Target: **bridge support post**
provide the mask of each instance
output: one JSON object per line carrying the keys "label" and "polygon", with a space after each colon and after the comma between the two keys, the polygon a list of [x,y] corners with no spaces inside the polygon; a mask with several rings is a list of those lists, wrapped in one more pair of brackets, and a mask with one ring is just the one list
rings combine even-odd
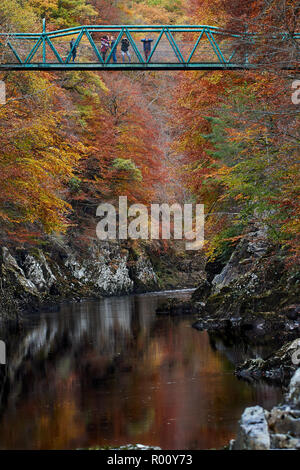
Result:
{"label": "bridge support post", "polygon": [[43,63],[46,64],[46,40],[45,36],[46,32],[46,20],[47,19],[43,18]]}
{"label": "bridge support post", "polygon": [[245,56],[245,64],[248,65],[249,63],[249,52],[248,48],[249,46],[248,42],[249,38],[248,33],[248,25],[246,25],[245,35],[246,39],[246,43]]}

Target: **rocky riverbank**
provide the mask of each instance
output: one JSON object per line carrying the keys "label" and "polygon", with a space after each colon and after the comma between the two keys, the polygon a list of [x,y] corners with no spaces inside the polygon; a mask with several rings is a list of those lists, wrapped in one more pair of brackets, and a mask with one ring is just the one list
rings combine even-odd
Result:
{"label": "rocky riverbank", "polygon": [[[223,343],[244,341],[256,354],[242,364],[237,365],[235,372],[238,377],[249,381],[264,380],[287,386],[291,380],[284,405],[274,407],[270,413],[258,406],[246,409],[242,416],[237,437],[231,445],[231,449],[300,449],[300,371],[299,367],[300,351],[300,269],[287,269],[284,251],[274,247],[268,240],[266,232],[261,226],[253,225],[237,245],[226,265],[218,273],[218,263],[208,267],[207,279],[202,282],[193,295],[191,311],[197,310],[197,319],[193,326],[200,330],[207,330],[213,338],[221,338]],[[269,353],[265,358],[258,353],[261,346],[267,346]]]}
{"label": "rocky riverbank", "polygon": [[300,362],[300,338],[296,339],[283,345],[280,349],[269,356],[264,361],[261,357],[247,360],[236,368],[236,374],[237,376],[250,381],[260,380],[262,379],[268,381],[276,382],[282,384],[287,384],[297,369]]}
{"label": "rocky riverbank", "polygon": [[275,407],[269,412],[258,406],[247,408],[244,412],[240,421],[236,440],[232,441],[230,447],[233,450],[259,450],[282,449],[300,449],[300,368],[298,368],[291,380],[288,391],[283,404]]}
{"label": "rocky riverbank", "polygon": [[[247,348],[248,359],[243,363],[238,364],[235,358],[229,358],[235,364],[237,376],[247,381],[263,380],[287,387],[294,373],[285,405],[276,407],[269,413],[258,406],[253,408],[246,409],[241,419],[238,437],[231,447],[237,449],[300,448],[300,372],[298,368],[300,359],[300,269],[287,269],[285,251],[274,247],[269,241],[265,229],[258,225],[253,224],[237,245],[226,264],[216,262],[207,264],[206,275],[193,294],[190,306],[185,302],[166,302],[156,313],[165,315],[194,314],[196,319],[193,325],[196,329],[208,331],[212,343],[216,349],[220,346],[225,353],[232,350],[231,346],[242,342]],[[262,351],[267,351],[266,355],[262,356]]]}
{"label": "rocky riverbank", "polygon": [[[212,276],[208,273],[207,277],[193,294],[191,309],[197,311],[194,327],[200,330],[204,330],[240,340],[242,338],[247,344],[269,344],[273,346],[273,353],[285,344],[300,337],[300,301],[299,297],[300,285],[300,270],[290,270],[286,268],[284,252],[274,248],[268,240],[264,230],[254,225],[249,230],[235,248],[228,262],[220,271]],[[256,356],[254,360],[260,360]],[[281,357],[283,363],[285,358]]]}
{"label": "rocky riverbank", "polygon": [[19,313],[28,310],[36,310],[56,302],[64,300],[79,300],[83,298],[98,298],[102,296],[124,295],[139,291],[149,291],[158,289],[159,281],[149,257],[142,250],[137,254],[117,243],[107,243],[103,242],[90,245],[85,252],[80,253],[64,243],[49,246],[45,249],[9,249],[5,247],[0,247],[0,287],[1,291],[0,306],[0,318],[16,319]]}
{"label": "rocky riverbank", "polygon": [[0,319],[17,320],[22,312],[51,308],[59,302],[66,300],[80,301],[82,299],[124,295],[170,289],[195,287],[203,277],[204,269],[204,257],[202,253],[196,254],[186,254],[179,245],[162,252],[161,247],[153,244],[141,243],[136,245],[117,242],[94,242],[84,248],[73,247],[66,239],[60,238],[49,241],[39,248],[9,248],[5,246],[0,247]]}

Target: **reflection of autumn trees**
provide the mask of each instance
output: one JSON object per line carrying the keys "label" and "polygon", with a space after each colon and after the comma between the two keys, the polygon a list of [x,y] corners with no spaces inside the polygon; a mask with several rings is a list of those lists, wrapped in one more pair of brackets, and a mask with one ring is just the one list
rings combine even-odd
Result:
{"label": "reflection of autumn trees", "polygon": [[232,376],[231,366],[222,354],[212,350],[208,336],[191,328],[189,319],[158,318],[154,314],[157,298],[151,297],[139,297],[135,303],[132,298],[106,299],[100,304],[92,303],[64,306],[59,313],[46,315],[23,335],[17,334],[13,340],[14,350],[10,364],[8,391],[0,422],[0,441],[2,447],[51,448],[69,448],[110,444],[119,445],[130,442],[142,442],[169,448],[205,448],[223,445],[233,435],[236,422],[244,405],[278,398],[271,388],[259,387],[257,391]]}

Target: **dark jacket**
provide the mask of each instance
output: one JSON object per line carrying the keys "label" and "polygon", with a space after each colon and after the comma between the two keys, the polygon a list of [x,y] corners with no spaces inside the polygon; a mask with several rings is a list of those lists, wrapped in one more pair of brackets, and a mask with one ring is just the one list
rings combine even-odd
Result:
{"label": "dark jacket", "polygon": [[76,53],[77,47],[76,45],[75,47],[75,41],[73,40],[71,40],[70,44],[70,48],[73,53]]}
{"label": "dark jacket", "polygon": [[143,43],[144,51],[148,51],[147,52],[151,51],[151,44],[153,41],[153,39],[146,39],[146,38],[141,40]]}
{"label": "dark jacket", "polygon": [[122,38],[121,45],[121,51],[123,52],[127,52],[129,48],[130,44],[128,39],[124,38],[123,40]]}

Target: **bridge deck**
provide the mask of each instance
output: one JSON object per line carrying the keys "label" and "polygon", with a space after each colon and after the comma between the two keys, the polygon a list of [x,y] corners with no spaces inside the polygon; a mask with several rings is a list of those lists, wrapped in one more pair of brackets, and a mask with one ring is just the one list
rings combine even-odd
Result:
{"label": "bridge deck", "polygon": [[36,71],[40,70],[47,71],[68,71],[73,70],[82,71],[86,70],[93,71],[144,71],[160,71],[199,70],[248,70],[257,68],[253,65],[248,64],[229,64],[207,63],[177,64],[167,63],[169,64],[159,63],[140,64],[134,63],[107,64],[104,66],[100,64],[83,63],[73,64],[53,64],[34,63],[26,66],[26,70],[22,64],[0,64],[0,71],[21,71],[19,70]]}
{"label": "bridge deck", "polygon": [[[251,69],[257,67],[267,67],[275,64],[282,68],[294,68],[300,65],[299,47],[300,34],[280,33],[269,38],[244,32],[229,32],[216,27],[196,25],[160,26],[115,26],[105,25],[84,26],[62,30],[46,32],[45,22],[42,33],[0,33],[0,70],[121,70],[232,70]],[[151,53],[145,54],[143,38],[151,38]],[[130,57],[121,53],[123,39],[128,40]],[[105,51],[102,46],[104,36],[108,38],[109,48]],[[266,56],[269,56],[269,63],[266,63]],[[73,47],[69,44],[73,39]],[[112,36],[115,37],[112,45]]]}

